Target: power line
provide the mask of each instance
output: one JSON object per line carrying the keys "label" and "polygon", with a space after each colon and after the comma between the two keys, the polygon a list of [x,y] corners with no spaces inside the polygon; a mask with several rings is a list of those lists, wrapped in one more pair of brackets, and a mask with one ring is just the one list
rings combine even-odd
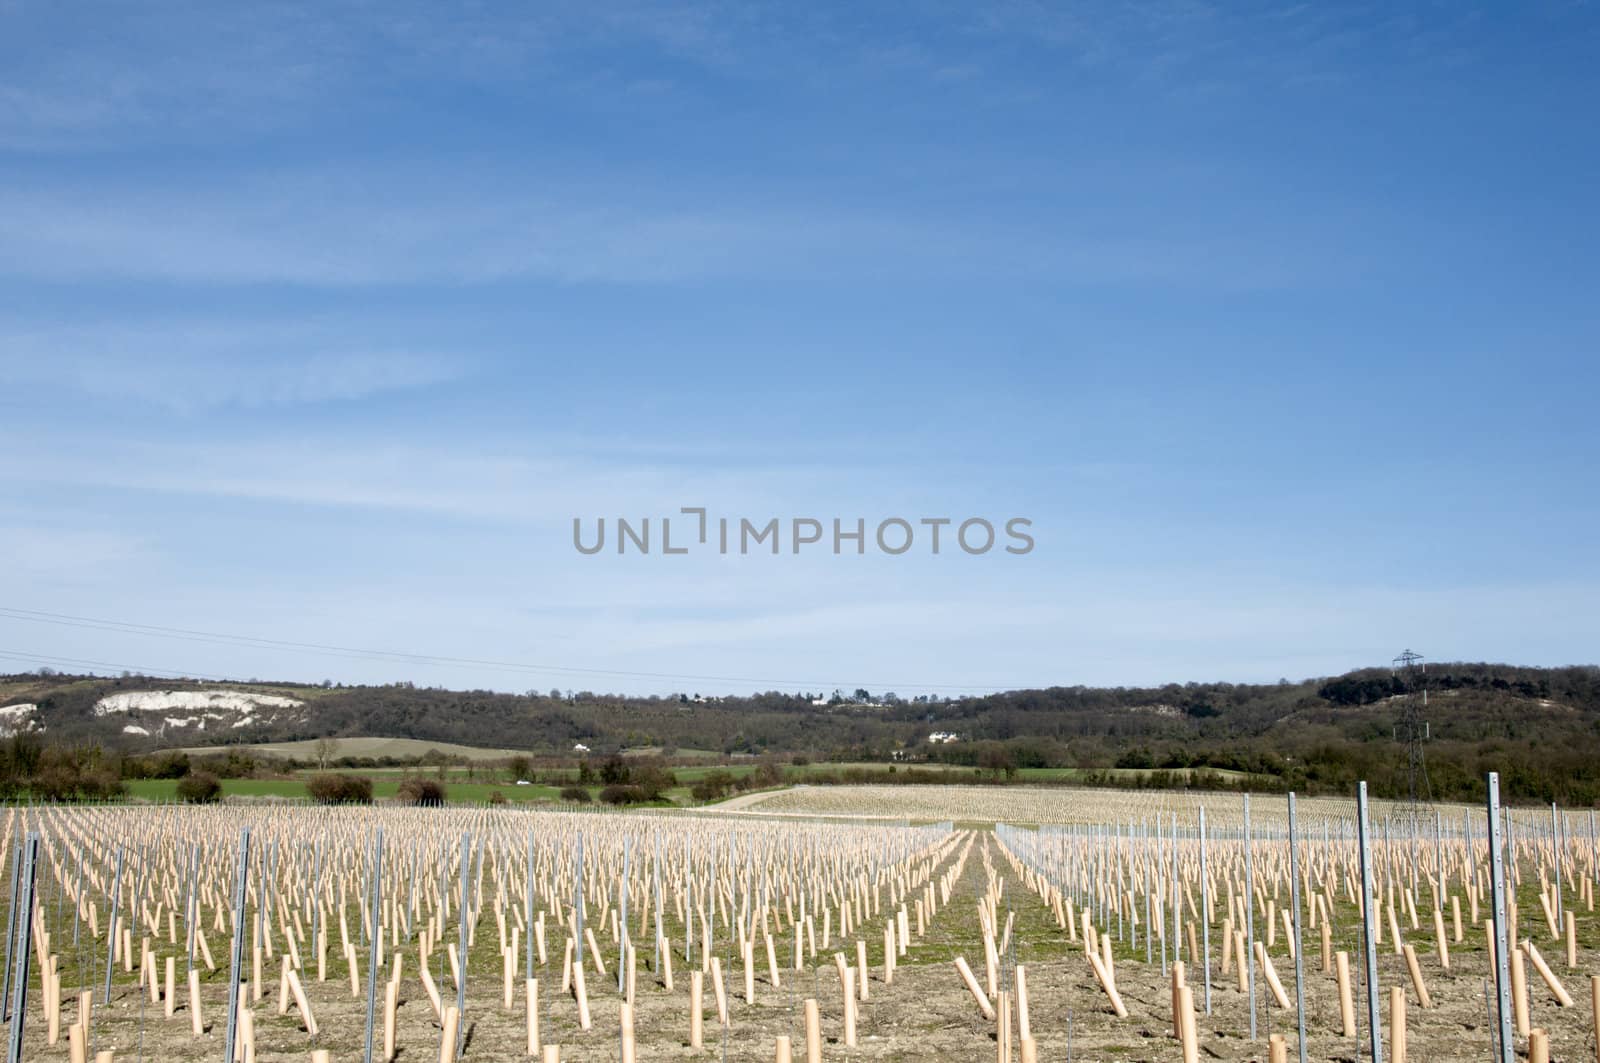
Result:
{"label": "power line", "polygon": [[158,678],[199,679],[213,681],[240,683],[248,681],[237,677],[200,673],[189,671],[122,664],[97,660],[63,657],[20,651],[0,650],[0,658],[36,663],[47,662],[52,665],[59,664],[75,667],[108,668]]}
{"label": "power line", "polygon": [[184,641],[243,647],[274,649],[347,659],[492,669],[523,674],[563,676],[577,676],[782,685],[787,687],[846,688],[855,685],[868,688],[990,692],[1004,689],[998,686],[963,684],[900,683],[857,680],[848,681],[690,674],[572,667],[354,647],[276,639],[156,625],[0,606],[0,618],[36,623]]}

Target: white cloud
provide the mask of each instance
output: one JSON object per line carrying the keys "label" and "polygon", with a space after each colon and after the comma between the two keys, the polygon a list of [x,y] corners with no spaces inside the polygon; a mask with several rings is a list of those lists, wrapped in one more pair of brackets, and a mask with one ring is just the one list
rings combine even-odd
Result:
{"label": "white cloud", "polygon": [[1349,228],[1302,221],[1295,240],[1219,230],[1202,219],[1124,218],[1114,228],[1091,216],[1033,223],[959,220],[907,210],[773,201],[752,189],[617,188],[568,180],[530,185],[516,172],[458,174],[422,167],[393,180],[367,176],[258,175],[222,188],[19,188],[0,191],[0,276],[70,282],[131,280],[202,286],[273,284],[334,288],[439,284],[478,285],[509,281],[657,285],[743,278],[841,276],[902,281],[921,278],[1050,279],[1091,286],[1144,284],[1228,291],[1276,288],[1354,276],[1372,264],[1365,250],[1350,243]]}
{"label": "white cloud", "polygon": [[192,322],[135,320],[78,326],[0,328],[0,385],[16,388],[66,388],[91,397],[148,403],[180,412],[226,406],[257,407],[360,399],[379,394],[414,390],[452,381],[471,369],[471,358],[364,346],[348,329],[245,319],[228,322],[199,319]]}
{"label": "white cloud", "polygon": [[339,286],[427,283],[479,283],[518,278],[568,282],[652,283],[724,274],[755,261],[802,253],[827,239],[802,218],[729,209],[604,205],[557,190],[543,196],[518,189],[440,175],[437,184],[414,175],[409,188],[393,188],[378,180],[339,182],[288,177],[247,179],[224,191],[102,190],[0,192],[0,274],[57,280],[132,279],[209,285],[251,283]]}

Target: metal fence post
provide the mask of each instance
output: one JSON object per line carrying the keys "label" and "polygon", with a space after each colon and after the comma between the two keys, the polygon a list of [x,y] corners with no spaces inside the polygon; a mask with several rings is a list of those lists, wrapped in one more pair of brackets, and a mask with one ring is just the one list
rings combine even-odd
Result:
{"label": "metal fence post", "polygon": [[[375,999],[378,969],[381,955],[382,931],[380,924],[382,906],[380,901],[383,857],[383,830],[381,826],[376,829],[373,851],[368,906],[368,919],[371,925],[368,978],[367,983],[367,1005],[365,1039],[365,1063],[372,1063],[373,1054]],[[465,959],[463,955],[460,963],[464,976]]]}
{"label": "metal fence post", "polygon": [[18,1063],[21,1058],[32,936],[32,914],[35,892],[35,878],[40,840],[38,832],[30,832],[25,839],[25,851],[22,855],[19,886],[21,897],[19,913],[21,920],[17,933],[11,1008],[7,1063]]}
{"label": "metal fence post", "polygon": [[1209,925],[1209,912],[1210,908],[1207,860],[1206,821],[1205,809],[1203,805],[1199,809],[1198,823],[1200,846],[1201,902],[1201,916],[1204,957],[1205,1009],[1207,1014],[1212,1014],[1212,991]]}
{"label": "metal fence post", "polygon": [[1499,1057],[1502,1063],[1514,1063],[1514,1047],[1511,1034],[1512,1022],[1510,991],[1508,928],[1506,906],[1505,872],[1501,830],[1499,780],[1497,771],[1487,774],[1487,808],[1491,887],[1495,933],[1496,964],[1494,972],[1498,1011]]}
{"label": "metal fence post", "polygon": [[1306,1037],[1301,898],[1298,848],[1296,795],[1291,790],[1288,794],[1288,836],[1290,859],[1291,897],[1293,908],[1294,960],[1296,987],[1296,1001],[1300,1063],[1307,1063]]}
{"label": "metal fence post", "polygon": [[1358,783],[1358,838],[1362,891],[1363,939],[1370,1049],[1373,1063],[1382,1063],[1382,1038],[1377,981],[1377,960],[1376,956],[1373,872],[1370,849],[1367,783],[1362,781]]}
{"label": "metal fence post", "polygon": [[241,829],[233,901],[233,934],[230,952],[230,977],[223,1063],[233,1063],[238,1030],[237,1026],[240,990],[240,973],[243,961],[243,945],[246,929],[245,918],[251,829],[247,826]]}
{"label": "metal fence post", "polygon": [[1248,969],[1249,1013],[1249,1033],[1252,1040],[1257,1040],[1256,964],[1254,950],[1255,906],[1250,811],[1250,795],[1246,792],[1243,796],[1243,839],[1246,874],[1247,944],[1246,954]]}

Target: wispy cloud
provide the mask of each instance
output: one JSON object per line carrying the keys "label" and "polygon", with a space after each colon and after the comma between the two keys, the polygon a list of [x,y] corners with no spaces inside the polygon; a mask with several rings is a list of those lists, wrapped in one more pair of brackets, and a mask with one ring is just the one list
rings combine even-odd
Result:
{"label": "wispy cloud", "polygon": [[723,504],[733,512],[782,514],[816,495],[826,475],[812,469],[744,469],[692,468],[647,461],[598,460],[532,445],[452,447],[430,444],[417,439],[339,438],[324,432],[312,437],[282,434],[267,438],[219,441],[200,448],[184,443],[153,443],[139,435],[108,448],[102,438],[91,444],[51,438],[0,452],[0,482],[41,483],[325,507],[387,509],[463,519],[549,524],[569,535],[571,517],[670,515],[686,504]]}
{"label": "wispy cloud", "polygon": [[917,209],[774,201],[756,189],[656,190],[654,194],[586,192],[570,183],[529,190],[516,174],[473,175],[413,173],[399,183],[279,175],[246,179],[225,189],[0,190],[0,276],[67,282],[125,280],[204,286],[267,284],[336,288],[437,284],[476,285],[523,281],[563,284],[669,285],[738,278],[839,277],[1046,279],[1089,285],[1157,284],[1216,290],[1276,289],[1355,274],[1374,264],[1344,231],[1315,220],[1286,220],[1296,234],[1241,232],[1202,220],[1120,215],[1114,222],[1085,215],[1027,225],[992,219],[962,219]]}
{"label": "wispy cloud", "polygon": [[726,273],[763,256],[794,254],[819,237],[799,220],[759,213],[595,204],[555,194],[547,198],[452,185],[440,191],[260,179],[218,195],[197,190],[181,196],[168,193],[0,194],[0,243],[6,250],[0,273],[54,279],[126,279],[205,284],[271,283],[328,286],[428,283],[480,283],[519,277],[568,282],[663,282]]}
{"label": "wispy cloud", "polygon": [[364,347],[358,339],[317,326],[245,320],[230,322],[152,322],[132,320],[91,326],[0,328],[0,384],[13,388],[65,388],[89,397],[147,404],[181,412],[232,406],[249,408],[353,400],[433,386],[462,377],[471,367],[470,357]]}

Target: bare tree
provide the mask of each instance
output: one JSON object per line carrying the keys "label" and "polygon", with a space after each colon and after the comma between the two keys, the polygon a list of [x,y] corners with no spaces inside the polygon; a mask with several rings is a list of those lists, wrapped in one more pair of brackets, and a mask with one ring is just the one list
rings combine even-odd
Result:
{"label": "bare tree", "polygon": [[331,762],[338,754],[339,743],[331,737],[322,737],[317,740],[315,746],[315,753],[318,764],[319,770],[326,770]]}

